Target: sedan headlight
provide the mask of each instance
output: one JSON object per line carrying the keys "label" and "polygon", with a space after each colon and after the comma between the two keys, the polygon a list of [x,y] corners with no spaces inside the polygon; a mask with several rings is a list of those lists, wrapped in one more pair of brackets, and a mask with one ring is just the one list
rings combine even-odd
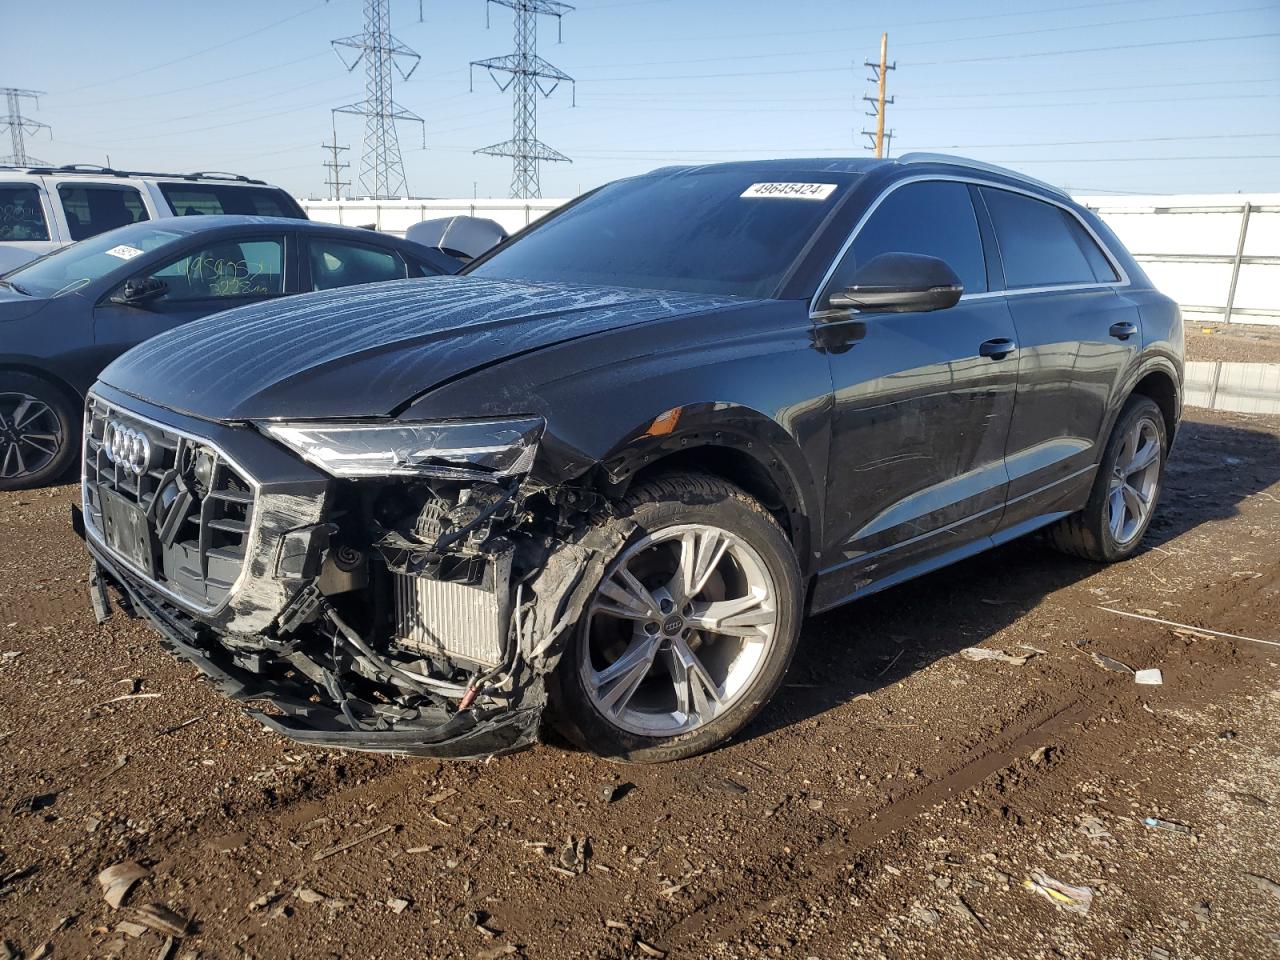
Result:
{"label": "sedan headlight", "polygon": [[468,479],[501,478],[529,471],[546,422],[539,418],[424,423],[260,423],[259,428],[333,476],[349,478],[396,476],[411,476]]}

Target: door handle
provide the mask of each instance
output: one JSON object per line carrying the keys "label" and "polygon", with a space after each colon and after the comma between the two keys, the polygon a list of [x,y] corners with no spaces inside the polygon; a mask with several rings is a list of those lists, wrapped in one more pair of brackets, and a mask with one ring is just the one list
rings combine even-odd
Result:
{"label": "door handle", "polygon": [[1017,350],[1016,342],[1008,338],[998,338],[986,341],[981,344],[979,350],[979,355],[1000,361]]}
{"label": "door handle", "polygon": [[1134,335],[1138,332],[1138,328],[1136,324],[1126,321],[1112,324],[1109,330],[1109,335],[1123,341]]}

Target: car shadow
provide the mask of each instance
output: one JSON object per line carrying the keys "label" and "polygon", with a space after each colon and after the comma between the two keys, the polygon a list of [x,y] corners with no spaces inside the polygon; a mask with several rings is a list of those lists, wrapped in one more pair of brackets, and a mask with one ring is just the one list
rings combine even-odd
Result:
{"label": "car shadow", "polygon": [[[781,690],[735,741],[741,742],[808,719],[859,696],[876,691],[967,647],[978,645],[1018,620],[1050,594],[1101,569],[1098,564],[1065,556],[1049,548],[1041,536],[1032,535],[875,595],[807,620],[802,630],[799,647]],[[1159,509],[1140,549],[1147,552],[1201,525],[1237,515],[1240,502],[1280,481],[1280,435],[1238,426],[1184,420],[1166,475]]]}

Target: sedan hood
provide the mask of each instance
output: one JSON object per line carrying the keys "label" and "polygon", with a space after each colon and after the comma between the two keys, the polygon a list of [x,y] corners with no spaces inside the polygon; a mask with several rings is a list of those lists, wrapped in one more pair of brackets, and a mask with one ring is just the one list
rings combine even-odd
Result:
{"label": "sedan hood", "polygon": [[108,366],[99,379],[113,387],[160,406],[210,420],[353,418],[388,415],[428,390],[467,371],[568,340],[636,324],[743,302],[738,298],[590,286],[533,284],[462,277],[434,277],[375,284],[299,296],[236,309],[195,321],[139,345]]}
{"label": "sedan hood", "polygon": [[[50,301],[46,298],[21,294],[7,287],[0,286],[0,322],[23,319],[37,312],[47,306]],[[0,338],[0,352],[3,352],[3,338]]]}

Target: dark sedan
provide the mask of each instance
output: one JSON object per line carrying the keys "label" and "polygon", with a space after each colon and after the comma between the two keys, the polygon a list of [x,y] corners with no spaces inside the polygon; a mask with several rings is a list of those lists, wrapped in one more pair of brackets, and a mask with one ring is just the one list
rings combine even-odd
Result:
{"label": "dark sedan", "polygon": [[154,335],[209,314],[290,295],[372,282],[454,273],[460,262],[424,245],[364,230],[290,219],[241,216],[203,216],[146,222],[127,226],[84,240],[0,277],[0,489],[22,488],[50,481],[64,473],[76,456],[84,394],[102,369],[119,354]]}

